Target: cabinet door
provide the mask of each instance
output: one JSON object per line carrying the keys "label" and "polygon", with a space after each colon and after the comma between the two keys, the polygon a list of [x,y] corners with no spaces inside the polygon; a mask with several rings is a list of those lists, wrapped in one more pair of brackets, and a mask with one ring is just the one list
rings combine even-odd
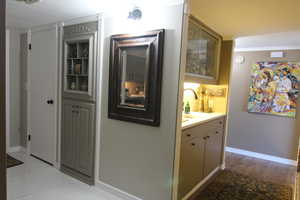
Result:
{"label": "cabinet door", "polygon": [[223,129],[214,128],[210,130],[206,140],[205,141],[205,161],[204,174],[205,178],[207,176],[215,169],[221,164],[222,155],[223,137]]}
{"label": "cabinet door", "polygon": [[77,107],[79,117],[78,117],[76,133],[76,170],[85,175],[92,177],[94,173],[93,174],[94,166],[94,150],[95,136],[94,132],[95,116],[94,118],[95,113],[94,112],[95,108],[94,104],[84,103],[80,103]]}
{"label": "cabinet door", "polygon": [[78,116],[75,112],[73,108],[73,104],[72,103],[68,101],[64,101],[63,105],[62,122],[61,144],[61,164],[66,166],[70,168],[74,168],[75,164],[75,146],[76,130],[74,126],[75,126],[78,120]]}
{"label": "cabinet door", "polygon": [[182,143],[181,152],[180,170],[179,181],[179,199],[183,198],[186,194],[194,188],[203,178],[203,165],[204,151],[205,143],[203,138],[195,138],[193,139]]}
{"label": "cabinet door", "polygon": [[96,58],[95,53],[97,33],[93,33],[95,34],[91,34],[74,37],[69,38],[64,40],[64,65],[63,96],[67,98],[72,98],[77,99],[95,101],[95,89],[96,67]]}

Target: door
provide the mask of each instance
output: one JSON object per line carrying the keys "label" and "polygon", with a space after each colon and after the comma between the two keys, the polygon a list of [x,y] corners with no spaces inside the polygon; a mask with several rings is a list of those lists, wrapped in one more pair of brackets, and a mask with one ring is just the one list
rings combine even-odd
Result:
{"label": "door", "polygon": [[222,153],[223,137],[223,129],[221,128],[214,128],[210,130],[206,140],[205,149],[205,161],[204,174],[205,178],[207,176],[221,164]]}
{"label": "door", "polygon": [[182,143],[181,150],[181,155],[179,181],[179,192],[178,190],[179,199],[183,198],[186,194],[192,190],[203,178],[203,170],[204,166],[203,166],[205,142],[203,138],[199,137],[200,138],[195,138],[188,141]]}
{"label": "door", "polygon": [[30,52],[29,71],[29,75],[28,79],[29,85],[29,131],[31,136],[30,147],[30,153],[34,156],[47,162],[54,165],[56,152],[56,123],[57,91],[58,61],[58,40],[57,27],[48,28],[31,33],[31,42],[32,48]]}
{"label": "door", "polygon": [[68,101],[64,101],[63,104],[63,111],[62,124],[61,145],[61,164],[65,166],[66,167],[73,169],[75,165],[75,160],[76,154],[75,150],[76,140],[75,141],[77,128],[76,126],[78,126],[77,122],[79,121],[78,118],[79,116],[75,113],[73,109],[74,105],[72,102]]}
{"label": "door", "polygon": [[94,104],[84,103],[80,103],[75,110],[75,114],[79,115],[79,120],[77,124],[78,126],[76,127],[77,132],[76,133],[77,135],[76,140],[77,138],[76,153],[77,157],[76,158],[76,167],[79,172],[93,178],[94,164],[94,145],[95,141],[94,134],[94,114],[95,107],[94,109]]}

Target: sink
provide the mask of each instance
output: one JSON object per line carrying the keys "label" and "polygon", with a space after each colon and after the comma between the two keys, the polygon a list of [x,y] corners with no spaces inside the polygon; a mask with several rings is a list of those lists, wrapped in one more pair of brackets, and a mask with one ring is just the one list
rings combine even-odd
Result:
{"label": "sink", "polygon": [[203,113],[197,112],[193,112],[189,114],[183,114],[182,117],[182,123],[186,122],[190,120],[204,118],[210,117],[211,115],[211,113]]}

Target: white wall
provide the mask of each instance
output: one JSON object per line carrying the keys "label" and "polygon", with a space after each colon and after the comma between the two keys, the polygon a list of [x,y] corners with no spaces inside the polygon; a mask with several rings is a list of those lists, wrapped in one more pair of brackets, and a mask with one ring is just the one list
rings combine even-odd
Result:
{"label": "white wall", "polygon": [[[149,7],[143,10],[143,19],[139,22],[129,24],[125,16],[122,18],[104,18],[104,46],[103,55],[102,88],[101,119],[100,161],[99,176],[100,181],[110,185],[145,200],[171,200],[174,157],[175,151],[176,119],[179,78],[180,53],[182,28],[183,8],[183,4],[176,5],[165,7],[161,7],[156,4],[153,8]],[[129,33],[135,31],[143,32],[156,29],[166,29],[164,56],[162,92],[161,123],[160,127],[154,127],[116,120],[108,119],[108,97],[109,53],[110,36],[116,34]]]}

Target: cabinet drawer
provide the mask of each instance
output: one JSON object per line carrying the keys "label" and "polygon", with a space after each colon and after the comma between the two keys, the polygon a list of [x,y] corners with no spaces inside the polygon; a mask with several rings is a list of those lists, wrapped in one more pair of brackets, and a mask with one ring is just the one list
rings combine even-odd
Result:
{"label": "cabinet drawer", "polygon": [[225,120],[225,118],[218,118],[218,119],[210,121],[199,126],[206,127],[213,127],[220,128],[224,128]]}
{"label": "cabinet drawer", "polygon": [[[182,142],[185,142],[195,138],[202,138],[207,136],[212,133],[216,132],[218,135],[218,133],[223,134],[223,126],[217,126],[207,125],[203,124],[189,129],[184,130],[182,133]],[[213,123],[216,124],[220,124],[219,121],[217,121]]]}

